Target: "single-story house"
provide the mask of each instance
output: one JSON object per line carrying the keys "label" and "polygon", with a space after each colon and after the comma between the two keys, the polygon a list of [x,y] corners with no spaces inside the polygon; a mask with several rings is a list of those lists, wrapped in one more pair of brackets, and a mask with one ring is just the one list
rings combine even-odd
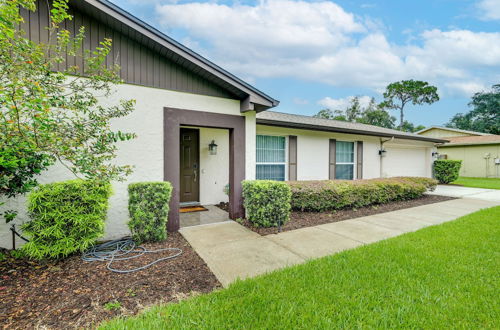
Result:
{"label": "single-story house", "polygon": [[500,135],[495,135],[484,133],[443,127],[433,126],[417,132],[420,135],[430,137],[443,138],[449,142],[437,146],[440,158],[462,160],[462,165],[460,171],[460,176],[473,177],[500,178]]}
{"label": "single-story house", "polygon": [[[179,206],[183,204],[215,204],[222,201],[229,202],[229,214],[232,219],[244,216],[241,192],[241,182],[246,179],[299,180],[354,179],[399,176],[431,176],[431,166],[435,144],[445,140],[367,125],[335,121],[283,113],[266,111],[278,105],[278,101],[177,42],[106,0],[81,0],[69,2],[74,19],[66,24],[69,31],[77,31],[82,25],[86,27],[87,35],[83,45],[84,49],[94,49],[105,36],[113,40],[112,58],[118,60],[124,84],[117,86],[116,94],[102,102],[114,102],[123,98],[136,100],[136,109],[130,116],[112,122],[115,129],[137,133],[137,138],[120,144],[116,162],[136,167],[126,182],[115,182],[106,224],[106,238],[115,238],[128,234],[127,185],[132,182],[165,180],[171,182],[174,188],[170,206],[168,229],[175,232],[179,227]],[[48,12],[43,0],[39,0],[38,12],[22,12],[26,19],[22,27],[34,42],[47,42]],[[55,166],[39,177],[40,184],[74,178],[63,166]],[[8,201],[2,208],[19,210],[16,224],[28,220],[25,197]],[[10,226],[0,221],[0,247],[10,247]],[[81,58],[70,58],[68,63],[82,65]]]}

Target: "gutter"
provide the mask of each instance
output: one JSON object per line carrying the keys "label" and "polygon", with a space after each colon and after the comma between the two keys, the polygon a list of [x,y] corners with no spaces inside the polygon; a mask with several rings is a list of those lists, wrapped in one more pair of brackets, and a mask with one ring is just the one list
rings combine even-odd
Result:
{"label": "gutter", "polygon": [[488,142],[470,143],[445,143],[441,145],[439,145],[437,146],[441,148],[450,147],[471,146],[489,145],[493,145],[498,144],[500,145],[500,141],[495,141],[493,142]]}
{"label": "gutter", "polygon": [[410,136],[402,134],[386,133],[378,132],[356,129],[352,129],[326,126],[314,125],[303,123],[289,122],[266,119],[261,119],[257,118],[255,123],[263,125],[279,127],[292,128],[311,130],[329,132],[363,135],[381,137],[394,138],[410,140],[414,140],[437,143],[445,143],[449,140],[438,139],[421,136]]}

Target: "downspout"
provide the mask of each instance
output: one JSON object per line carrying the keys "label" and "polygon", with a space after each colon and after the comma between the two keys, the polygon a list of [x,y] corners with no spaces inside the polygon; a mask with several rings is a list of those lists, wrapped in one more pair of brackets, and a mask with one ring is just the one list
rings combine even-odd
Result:
{"label": "downspout", "polygon": [[381,137],[380,142],[379,157],[380,163],[380,167],[379,165],[380,170],[379,177],[382,178],[383,176],[383,159],[385,156],[385,152],[384,145],[386,142],[390,142],[394,140],[394,136],[389,139],[385,140],[384,141]]}

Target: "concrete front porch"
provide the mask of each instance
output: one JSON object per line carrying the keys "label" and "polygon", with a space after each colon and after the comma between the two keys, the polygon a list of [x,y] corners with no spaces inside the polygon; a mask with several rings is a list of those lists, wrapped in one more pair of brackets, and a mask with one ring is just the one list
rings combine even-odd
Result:
{"label": "concrete front porch", "polygon": [[228,212],[225,211],[214,205],[205,205],[204,207],[208,209],[208,211],[191,212],[185,213],[180,213],[180,226],[181,228],[193,226],[204,225],[218,223],[230,220]]}
{"label": "concrete front porch", "polygon": [[227,286],[239,278],[251,277],[292,265],[302,263],[310,259],[317,258],[403,234],[429,226],[449,221],[484,208],[500,205],[500,199],[494,201],[471,198],[462,198],[453,200],[348,220],[290,231],[274,235],[262,236],[232,221],[202,226],[196,226],[181,228],[180,232],[204,260],[222,284]]}

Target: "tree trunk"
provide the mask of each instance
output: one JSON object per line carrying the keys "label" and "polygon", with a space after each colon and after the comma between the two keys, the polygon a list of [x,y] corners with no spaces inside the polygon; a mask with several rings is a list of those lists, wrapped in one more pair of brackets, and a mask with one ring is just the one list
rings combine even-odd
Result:
{"label": "tree trunk", "polygon": [[400,121],[399,130],[402,130],[404,120],[403,109],[402,107],[400,110]]}

